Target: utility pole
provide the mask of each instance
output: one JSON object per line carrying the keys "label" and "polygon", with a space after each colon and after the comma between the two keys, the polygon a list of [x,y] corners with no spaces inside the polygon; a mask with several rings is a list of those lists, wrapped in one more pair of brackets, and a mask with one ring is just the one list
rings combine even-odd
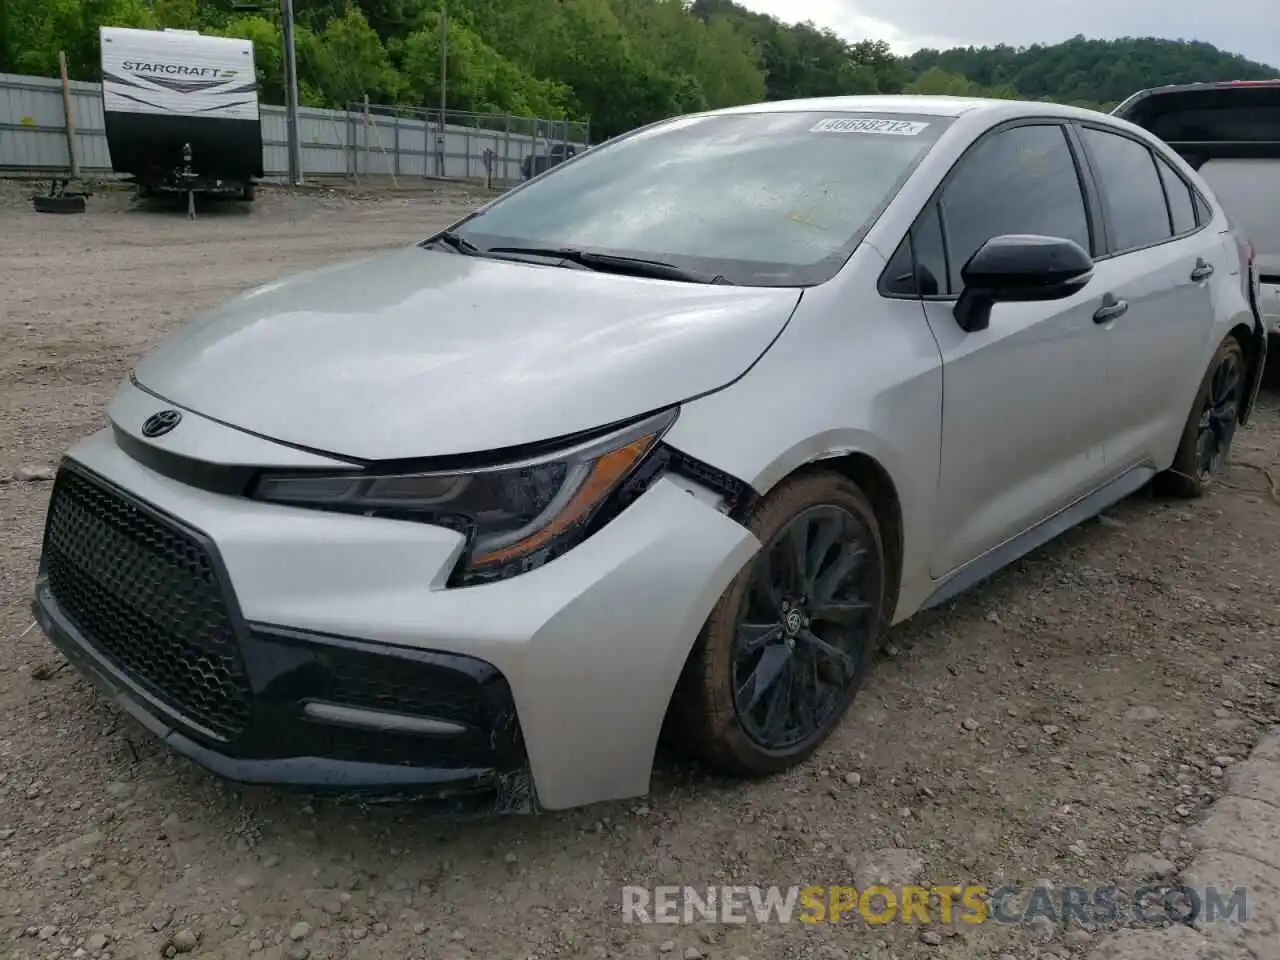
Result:
{"label": "utility pole", "polygon": [[300,146],[300,137],[298,111],[298,89],[294,26],[293,0],[280,0],[280,6],[283,34],[285,61],[286,111],[288,147],[288,169],[290,182],[296,186],[303,182]]}
{"label": "utility pole", "polygon": [[446,142],[446,113],[447,38],[448,24],[446,0],[441,0],[440,10],[441,16],[441,37],[440,60],[441,83],[440,100],[440,122],[438,142],[439,156],[439,173],[441,177],[445,176]]}
{"label": "utility pole", "polygon": [[448,20],[446,2],[442,0],[441,5],[441,84],[440,117],[443,132],[446,115],[446,88],[447,66],[447,46]]}

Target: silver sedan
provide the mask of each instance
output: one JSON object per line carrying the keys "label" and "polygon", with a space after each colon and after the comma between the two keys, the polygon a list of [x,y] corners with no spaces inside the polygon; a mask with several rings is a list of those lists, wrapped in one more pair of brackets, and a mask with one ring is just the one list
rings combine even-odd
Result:
{"label": "silver sedan", "polygon": [[889,626],[948,598],[1151,481],[1170,494],[1195,497],[1214,481],[1255,398],[1267,340],[1251,305],[1249,270],[1211,189],[1179,156],[1141,128],[1100,113],[1042,103],[913,97],[853,97],[748,106],[660,122],[568,159],[416,246],[256,288],[199,317],[144,359],[110,405],[111,426],[69,450],[53,491],[34,607],[47,636],[133,716],[176,750],[229,779],[349,792],[409,792],[485,798],[502,809],[561,808],[646,793],[660,736],[734,776],[784,771],[817,750],[845,714]]}

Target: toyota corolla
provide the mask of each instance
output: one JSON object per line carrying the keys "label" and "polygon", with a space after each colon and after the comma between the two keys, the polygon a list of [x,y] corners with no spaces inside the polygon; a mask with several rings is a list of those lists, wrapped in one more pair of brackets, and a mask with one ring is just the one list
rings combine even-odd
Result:
{"label": "toyota corolla", "polygon": [[1241,251],[1209,186],[1172,150],[1140,127],[1098,113],[1051,104],[919,97],[850,97],[740,107],[660,122],[578,155],[409,248],[271,283],[197,317],[141,361],[109,405],[110,426],[69,450],[54,483],[33,607],[44,631],[77,667],[169,746],[225,778],[317,790],[493,796],[501,809],[562,808],[646,793],[660,737],[729,775],[761,776],[799,764],[839,725],[889,627],[962,591],[1055,535],[1152,482],[1171,495],[1198,496],[1220,473],[1238,423],[1248,421],[1266,348]]}

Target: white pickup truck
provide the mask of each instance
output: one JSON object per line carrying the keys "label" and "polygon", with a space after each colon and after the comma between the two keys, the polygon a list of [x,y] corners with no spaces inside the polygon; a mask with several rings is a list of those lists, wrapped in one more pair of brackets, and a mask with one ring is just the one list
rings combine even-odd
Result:
{"label": "white pickup truck", "polygon": [[1204,178],[1248,242],[1253,267],[1258,310],[1274,345],[1269,355],[1277,357],[1276,341],[1280,338],[1280,78],[1274,79],[1165,86],[1138,91],[1115,108],[1111,113],[1152,131],[1176,150]]}

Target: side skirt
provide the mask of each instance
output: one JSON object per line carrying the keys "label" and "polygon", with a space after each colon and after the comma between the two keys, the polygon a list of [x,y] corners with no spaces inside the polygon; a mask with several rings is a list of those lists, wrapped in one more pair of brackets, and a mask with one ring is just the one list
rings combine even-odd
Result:
{"label": "side skirt", "polygon": [[922,605],[921,610],[937,607],[980,583],[1013,562],[1138,491],[1157,474],[1151,466],[1140,466],[1132,469],[1038,524],[978,557],[945,578]]}

